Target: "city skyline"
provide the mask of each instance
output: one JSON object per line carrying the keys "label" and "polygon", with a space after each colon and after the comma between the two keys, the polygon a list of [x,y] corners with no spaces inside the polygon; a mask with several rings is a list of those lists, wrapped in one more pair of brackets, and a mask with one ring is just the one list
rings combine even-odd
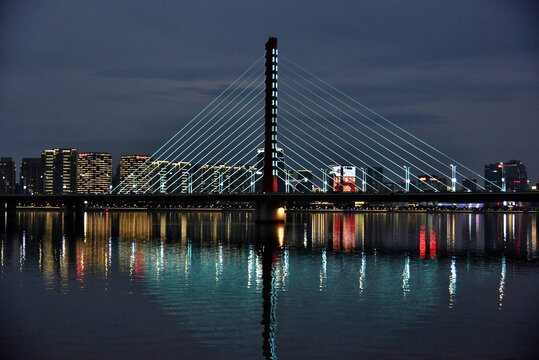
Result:
{"label": "city skyline", "polygon": [[[3,95],[0,105],[3,138],[0,144],[0,156],[12,156],[18,165],[23,157],[32,157],[41,149],[77,147],[82,150],[111,152],[116,164],[121,154],[138,153],[150,154],[205,106],[249,64],[263,53],[263,42],[270,33],[279,37],[281,54],[293,59],[411,132],[481,173],[485,164],[516,159],[525,162],[532,184],[539,178],[537,131],[537,25],[532,19],[538,8],[532,3],[477,2],[436,5],[417,1],[404,4],[394,3],[390,12],[384,5],[311,3],[311,11],[300,4],[277,3],[268,5],[234,2],[226,6],[202,4],[150,6],[158,22],[142,17],[147,8],[117,5],[115,9],[98,2],[86,8],[51,2],[45,7],[6,5],[2,40],[1,83]],[[251,17],[242,26],[231,13],[238,10]],[[218,22],[209,27],[205,14]],[[124,20],[117,22],[119,12]]]}

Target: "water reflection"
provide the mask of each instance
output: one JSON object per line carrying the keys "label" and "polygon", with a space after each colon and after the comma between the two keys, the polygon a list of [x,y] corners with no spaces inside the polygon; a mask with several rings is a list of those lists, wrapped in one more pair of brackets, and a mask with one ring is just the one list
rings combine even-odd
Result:
{"label": "water reflection", "polygon": [[[351,307],[359,300],[385,304],[388,309],[384,316],[389,316],[396,303],[404,302],[411,312],[394,316],[407,317],[417,313],[417,304],[424,308],[434,308],[439,302],[453,310],[461,306],[460,298],[473,292],[461,283],[475,261],[485,262],[500,277],[493,281],[491,297],[500,311],[507,294],[507,263],[537,260],[537,214],[391,214],[371,213],[351,214],[297,213],[288,215],[286,224],[262,226],[254,224],[251,212],[203,213],[87,212],[81,220],[53,212],[19,212],[1,235],[0,253],[2,272],[14,268],[20,273],[37,270],[46,288],[62,293],[95,291],[96,287],[109,292],[114,279],[127,279],[132,290],[139,289],[159,302],[168,313],[187,317],[184,324],[196,333],[200,342],[215,343],[218,336],[223,336],[221,346],[232,346],[226,336],[239,327],[262,335],[262,353],[265,358],[276,358],[279,349],[276,340],[281,327],[279,312],[282,296],[286,300],[289,292],[316,290],[331,306],[340,307],[339,300],[351,296]],[[342,281],[349,276],[353,278],[352,286]],[[238,301],[242,315],[238,317]]]}

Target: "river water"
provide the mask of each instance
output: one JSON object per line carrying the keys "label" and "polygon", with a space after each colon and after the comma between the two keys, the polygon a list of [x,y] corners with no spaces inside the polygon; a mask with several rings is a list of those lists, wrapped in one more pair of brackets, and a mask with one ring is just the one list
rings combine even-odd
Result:
{"label": "river water", "polygon": [[482,359],[535,358],[539,350],[537,339],[539,327],[539,268],[537,240],[538,214],[312,213],[288,213],[285,225],[256,225],[251,212],[161,212],[87,212],[82,219],[64,218],[61,212],[20,211],[13,217],[4,217],[0,233],[0,359],[270,359]]}

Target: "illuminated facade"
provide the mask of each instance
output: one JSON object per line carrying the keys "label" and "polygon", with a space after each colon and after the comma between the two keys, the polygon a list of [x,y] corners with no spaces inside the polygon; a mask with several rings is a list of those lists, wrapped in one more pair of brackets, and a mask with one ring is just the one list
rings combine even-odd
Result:
{"label": "illuminated facade", "polygon": [[527,176],[527,172],[526,168],[522,162],[518,160],[512,160],[503,163],[503,174],[506,185],[506,190],[519,191],[523,191],[528,190],[529,186],[529,182]]}
{"label": "illuminated facade", "polygon": [[16,177],[16,169],[15,162],[9,157],[2,157],[0,160],[0,194],[10,194],[15,192],[16,185],[15,181]]}
{"label": "illuminated facade", "polygon": [[77,189],[77,149],[54,149],[50,150],[44,150],[41,157],[43,174],[44,190],[44,194],[64,194],[75,193]]}
{"label": "illuminated facade", "polygon": [[353,166],[348,166],[332,165],[333,185],[334,191],[339,192],[357,192],[356,179],[356,168]]}
{"label": "illuminated facade", "polygon": [[148,189],[148,187],[143,185],[140,179],[147,177],[151,160],[149,156],[141,155],[122,155],[120,158],[119,175],[120,189],[120,193],[137,193],[142,192]]}
{"label": "illuminated facade", "polygon": [[42,162],[41,158],[22,158],[20,166],[20,186],[22,194],[39,194],[43,192],[43,179]]}
{"label": "illuminated facade", "polygon": [[111,190],[112,182],[112,157],[110,153],[78,153],[77,174],[77,192],[83,194],[106,194]]}

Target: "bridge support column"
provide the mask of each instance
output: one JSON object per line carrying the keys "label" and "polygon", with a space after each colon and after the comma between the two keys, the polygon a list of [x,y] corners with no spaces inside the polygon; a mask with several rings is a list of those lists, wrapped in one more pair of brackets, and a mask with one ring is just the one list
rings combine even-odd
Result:
{"label": "bridge support column", "polygon": [[256,205],[255,220],[256,222],[277,223],[282,223],[285,219],[284,202],[280,201],[276,201],[271,199],[257,201]]}

